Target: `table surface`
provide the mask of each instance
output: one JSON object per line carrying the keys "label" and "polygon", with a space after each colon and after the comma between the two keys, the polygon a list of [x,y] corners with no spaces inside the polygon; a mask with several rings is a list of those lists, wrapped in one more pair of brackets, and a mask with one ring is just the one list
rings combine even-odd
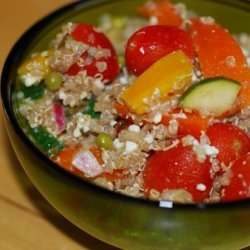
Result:
{"label": "table surface", "polygon": [[[0,190],[0,250],[43,250],[47,249],[60,250],[83,250],[87,249],[96,250],[114,250],[116,249],[103,243],[84,233],[67,221],[52,208],[36,190],[27,178],[14,154],[6,133],[3,123],[2,114],[2,109],[0,112],[0,169],[1,173]],[[54,0],[50,1],[44,0],[0,0],[0,29],[1,39],[0,43],[1,47],[0,54],[0,71],[2,70],[2,66],[7,55],[13,45],[20,35],[31,25],[43,16],[55,9],[70,2],[70,0]]]}
{"label": "table surface", "polygon": [[[2,110],[0,110],[0,169],[1,173],[0,190],[0,249],[7,250],[43,250],[47,249],[60,250],[115,250],[116,248],[107,245],[84,233],[67,221],[52,208],[36,190],[27,178],[14,154],[3,125]],[[23,32],[33,23],[53,10],[73,0],[54,0],[50,1],[44,0],[0,0],[0,29],[1,39],[0,43],[1,47],[0,54],[0,71],[7,55],[14,43]]]}

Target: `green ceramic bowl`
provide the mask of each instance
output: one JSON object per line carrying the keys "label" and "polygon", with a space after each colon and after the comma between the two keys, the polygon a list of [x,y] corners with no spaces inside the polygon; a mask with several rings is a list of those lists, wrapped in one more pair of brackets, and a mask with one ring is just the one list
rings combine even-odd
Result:
{"label": "green ceramic bowl", "polygon": [[[126,197],[103,189],[79,179],[60,168],[43,155],[28,139],[21,128],[18,114],[12,99],[12,93],[15,85],[17,68],[26,56],[33,51],[45,49],[49,40],[58,32],[62,24],[69,21],[82,21],[96,24],[96,18],[104,13],[134,15],[136,6],[142,4],[142,0],[97,0],[93,1],[80,1],[65,7],[46,17],[26,32],[16,44],[10,53],[3,70],[1,87],[2,103],[5,115],[6,129],[17,156],[30,179],[47,200],[66,218],[84,231],[103,241],[123,249],[147,250],[162,249],[239,249],[250,245],[250,200],[227,204],[207,205],[203,204],[189,205],[179,205],[168,203],[149,202]],[[234,33],[246,32],[250,33],[250,5],[248,1],[232,0],[182,0],[189,8],[194,10],[201,15],[213,15],[217,21]]]}

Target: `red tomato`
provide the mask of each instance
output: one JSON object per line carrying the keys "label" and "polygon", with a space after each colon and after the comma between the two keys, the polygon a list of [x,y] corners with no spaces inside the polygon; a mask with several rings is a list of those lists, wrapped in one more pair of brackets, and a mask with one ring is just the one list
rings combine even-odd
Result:
{"label": "red tomato", "polygon": [[[196,154],[193,151],[191,146],[183,146],[181,142],[177,146],[167,151],[159,151],[153,154],[149,159],[145,168],[143,176],[146,193],[148,193],[150,189],[155,189],[161,192],[165,189],[184,189],[192,194],[194,202],[202,202],[206,198],[208,198],[212,185],[212,178],[210,173],[211,165],[208,159],[203,163],[198,162]],[[197,188],[199,184],[203,184],[206,189],[202,191]]]}
{"label": "red tomato", "polygon": [[82,59],[85,60],[85,64],[82,66],[75,64],[71,67],[67,73],[69,75],[75,75],[82,69],[86,70],[89,76],[94,77],[97,73],[101,73],[98,69],[97,64],[100,63],[105,62],[107,67],[105,71],[101,72],[103,78],[109,82],[113,80],[117,76],[119,72],[119,67],[117,58],[116,53],[112,45],[108,39],[103,33],[96,30],[92,25],[82,23],[77,25],[71,34],[74,40],[82,42],[92,47],[107,49],[110,51],[110,55],[102,56],[99,58],[90,57],[88,53],[84,53],[82,56]]}
{"label": "red tomato", "polygon": [[206,133],[207,135],[210,139],[211,144],[216,147],[219,151],[219,153],[217,157],[220,162],[222,163],[223,162],[228,167],[229,163],[234,161],[238,159],[249,151],[250,151],[250,140],[247,134],[246,134],[239,128],[233,125],[229,124],[221,123],[217,123],[208,128]]}
{"label": "red tomato", "polygon": [[172,26],[168,25],[154,25],[152,26],[148,26],[141,29],[136,32],[131,36],[126,45],[126,50],[125,55],[127,67],[137,76],[141,74],[155,62],[164,56],[178,50],[182,50],[191,60],[194,58],[194,51],[191,37],[186,31],[177,27]]}
{"label": "red tomato", "polygon": [[242,157],[237,161],[235,162],[231,168],[232,175],[231,176],[229,185],[224,187],[222,190],[221,200],[224,201],[232,201],[250,198],[250,153],[248,153]]}

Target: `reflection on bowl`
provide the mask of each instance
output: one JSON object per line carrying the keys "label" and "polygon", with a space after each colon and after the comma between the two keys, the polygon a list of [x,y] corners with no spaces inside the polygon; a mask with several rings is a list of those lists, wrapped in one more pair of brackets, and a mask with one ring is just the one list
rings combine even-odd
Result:
{"label": "reflection on bowl", "polygon": [[[63,215],[74,224],[91,235],[112,245],[125,249],[238,249],[250,245],[250,211],[250,200],[228,204],[206,205],[202,204],[190,205],[177,205],[170,202],[151,202],[132,198],[113,193],[84,181],[72,175],[60,168],[43,155],[28,139],[21,128],[18,114],[12,101],[12,92],[14,88],[17,67],[30,52],[45,49],[48,41],[57,33],[63,23],[71,21],[76,22],[83,20],[96,24],[96,17],[104,13],[114,13],[118,15],[135,15],[135,8],[144,2],[140,0],[124,0],[118,1],[99,0],[95,1],[83,1],[74,3],[59,10],[40,21],[21,37],[10,53],[3,70],[1,88],[2,102],[5,113],[5,123],[11,142],[19,160],[30,179],[46,199]],[[244,1],[225,0],[218,2],[210,0],[185,0],[184,3],[201,15],[212,15],[222,24],[234,33],[245,32],[250,33],[250,27],[246,25],[246,20],[250,20],[250,4]]]}

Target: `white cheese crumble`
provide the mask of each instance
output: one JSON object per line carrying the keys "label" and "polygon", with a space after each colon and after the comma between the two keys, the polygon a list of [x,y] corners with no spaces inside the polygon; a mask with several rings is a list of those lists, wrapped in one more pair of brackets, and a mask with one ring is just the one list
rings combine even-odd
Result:
{"label": "white cheese crumble", "polygon": [[149,144],[153,143],[154,138],[152,134],[148,134],[144,137],[144,141]]}
{"label": "white cheese crumble", "polygon": [[192,146],[193,151],[195,152],[197,156],[197,160],[202,163],[205,161],[207,156],[215,158],[213,157],[216,157],[218,155],[219,151],[216,147],[210,145],[209,139],[203,134],[201,137],[200,142],[197,139],[190,135],[186,136],[183,138],[182,139],[183,146]]}
{"label": "white cheese crumble", "polygon": [[101,79],[97,78],[94,80],[94,83],[95,87],[96,87],[102,90],[103,88],[104,90],[104,85]]}
{"label": "white cheese crumble", "polygon": [[159,88],[155,88],[153,93],[154,94],[152,95],[159,96],[161,92]]}
{"label": "white cheese crumble", "polygon": [[82,91],[80,97],[81,99],[85,99],[87,97],[88,93],[86,91]]}
{"label": "white cheese crumble", "polygon": [[91,118],[87,115],[86,115],[79,113],[75,116],[77,117],[76,123],[76,127],[73,132],[73,136],[76,137],[76,138],[81,136],[81,132],[87,133],[90,129],[90,122]]}
{"label": "white cheese crumble", "polygon": [[117,149],[119,149],[123,147],[123,143],[122,142],[121,143],[119,139],[115,139],[113,142],[113,146]]}
{"label": "white cheese crumble", "polygon": [[129,131],[139,133],[140,131],[140,127],[139,126],[134,124],[135,125],[130,125],[128,128]]}
{"label": "white cheese crumble", "polygon": [[128,80],[125,76],[121,76],[119,79],[119,81],[120,83],[125,85],[128,84]]}
{"label": "white cheese crumble", "polygon": [[110,122],[110,124],[113,128],[117,123],[117,121],[113,120]]}
{"label": "white cheese crumble", "polygon": [[138,147],[138,146],[135,142],[129,141],[128,140],[125,144],[125,153],[131,153],[137,149]]}
{"label": "white cheese crumble", "polygon": [[145,51],[143,47],[141,47],[140,50],[141,54],[145,54]]}
{"label": "white cheese crumble", "polygon": [[22,75],[21,78],[24,83],[25,86],[28,87],[29,87],[35,84],[40,82],[41,81],[41,77],[35,76],[34,76],[30,73],[29,73]]}
{"label": "white cheese crumble", "polygon": [[149,21],[150,25],[154,25],[158,24],[158,18],[155,16],[151,16],[153,17],[150,17]]}
{"label": "white cheese crumble", "polygon": [[206,191],[206,185],[205,185],[201,183],[199,183],[198,185],[197,183],[196,189],[203,192]]}
{"label": "white cheese crumble", "polygon": [[70,107],[74,107],[76,105],[76,101],[74,97],[71,95],[66,93],[62,90],[60,89],[58,93],[58,96],[60,100],[62,100],[64,105],[69,105]]}
{"label": "white cheese crumble", "polygon": [[158,114],[157,112],[153,119],[153,122],[156,124],[160,123],[162,119],[162,114],[158,112]]}
{"label": "white cheese crumble", "polygon": [[210,25],[214,24],[215,21],[213,17],[209,16],[205,17],[201,17],[200,19],[202,23]]}

